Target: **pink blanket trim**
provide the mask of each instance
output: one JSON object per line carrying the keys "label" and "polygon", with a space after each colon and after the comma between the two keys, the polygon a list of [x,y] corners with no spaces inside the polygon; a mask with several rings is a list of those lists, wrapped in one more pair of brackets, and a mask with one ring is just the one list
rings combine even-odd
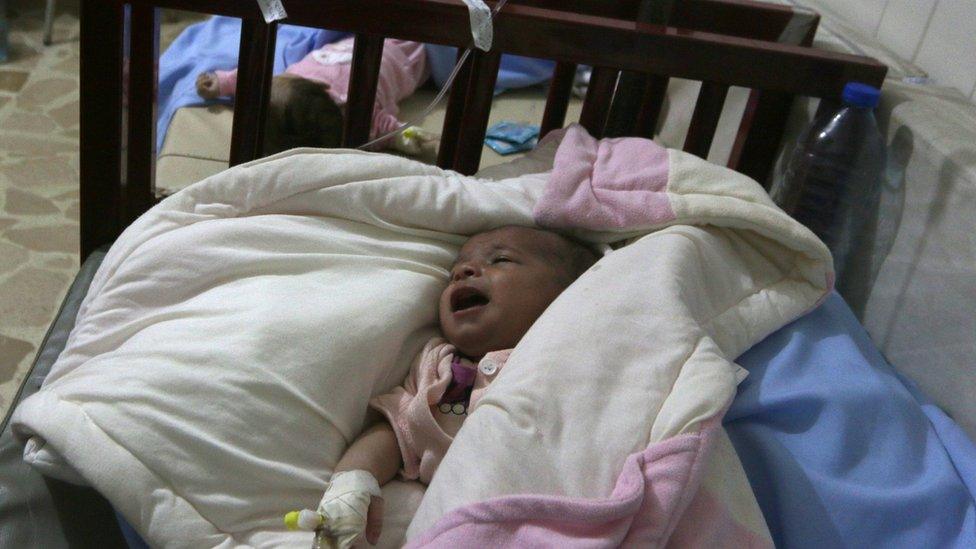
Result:
{"label": "pink blanket trim", "polygon": [[644,451],[628,456],[611,495],[600,498],[583,498],[537,495],[517,495],[494,498],[455,509],[440,519],[431,529],[409,543],[406,547],[544,547],[579,548],[628,546],[662,547],[674,533],[680,534],[682,546],[709,547],[716,539],[740,541],[746,547],[764,546],[763,540],[737,522],[719,500],[700,488],[704,467],[716,435],[720,432],[724,411],[703,422],[698,432],[679,435],[664,441],[650,444]]}
{"label": "pink blanket trim", "polygon": [[543,141],[562,139],[555,156],[553,172],[543,194],[534,209],[534,219],[540,226],[554,228],[582,228],[595,230],[631,229],[639,227],[651,228],[673,221],[676,217],[671,205],[667,190],[669,170],[669,158],[667,149],[650,140],[641,138],[615,138],[598,140],[589,135],[581,125],[574,124],[564,129],[552,132]]}

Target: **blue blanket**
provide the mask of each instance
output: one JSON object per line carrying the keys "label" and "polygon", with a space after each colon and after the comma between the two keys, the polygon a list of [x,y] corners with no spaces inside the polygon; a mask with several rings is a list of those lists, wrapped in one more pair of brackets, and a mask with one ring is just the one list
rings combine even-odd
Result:
{"label": "blue blanket", "polygon": [[[161,148],[171,120],[177,109],[185,106],[229,102],[224,100],[205,101],[196,94],[195,81],[198,73],[218,69],[227,70],[237,67],[240,36],[240,21],[235,18],[215,16],[207,20],[187,27],[160,57],[157,134],[157,147]],[[346,33],[287,25],[280,25],[277,34],[273,71],[276,75],[315,49],[350,35]],[[508,89],[528,86],[548,80],[551,76],[554,62],[506,55],[502,58],[495,93]],[[455,49],[442,46],[430,46],[428,50],[428,59],[436,85],[442,86],[455,63]]]}
{"label": "blue blanket", "polygon": [[843,300],[835,293],[821,307],[769,336],[736,361],[750,372],[725,418],[725,425],[748,476],[777,547],[896,547],[976,547],[976,448],[956,424],[889,366]]}

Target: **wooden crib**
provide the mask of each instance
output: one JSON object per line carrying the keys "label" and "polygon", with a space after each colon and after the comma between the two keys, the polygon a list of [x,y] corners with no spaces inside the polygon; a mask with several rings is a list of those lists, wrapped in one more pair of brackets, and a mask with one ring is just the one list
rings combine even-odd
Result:
{"label": "wooden crib", "polygon": [[[652,135],[669,76],[703,81],[683,149],[701,156],[707,155],[730,85],[757,89],[741,124],[728,166],[762,181],[768,175],[781,137],[791,98],[797,95],[836,99],[846,82],[856,80],[880,86],[887,68],[873,59],[819,51],[803,46],[810,43],[812,31],[793,39],[801,45],[776,42],[795,14],[786,8],[739,0],[688,0],[675,2],[669,20],[695,31],[638,22],[641,2],[513,0],[497,15],[493,50],[471,54],[450,94],[437,164],[469,175],[477,169],[495,81],[502,52],[558,61],[542,123],[543,133],[563,125],[576,64],[595,66],[580,121],[593,135],[603,136],[615,103],[615,88],[621,70],[646,74],[637,112],[629,124],[614,124],[612,135]],[[257,3],[225,0],[86,1],[82,2],[81,87],[81,246],[83,258],[99,246],[112,242],[125,226],[154,203],[153,168],[156,70],[158,63],[158,7],[242,17],[239,81],[254,84],[240,87],[236,100],[230,157],[232,166],[259,157],[270,83],[276,24],[265,24]],[[467,7],[459,0],[292,0],[287,3],[288,23],[355,32],[354,67],[343,144],[353,148],[366,142],[384,36],[463,47],[470,43]]]}
{"label": "wooden crib", "polygon": [[[803,14],[800,28],[795,10],[743,0],[680,0],[656,4],[674,7],[671,12],[647,13],[648,2],[511,0],[496,17],[493,50],[473,52],[450,93],[437,162],[440,166],[471,174],[477,169],[502,52],[558,61],[541,124],[543,133],[564,125],[575,67],[581,63],[595,67],[579,122],[595,135],[653,135],[669,77],[679,77],[703,82],[683,148],[702,157],[708,153],[730,86],[753,88],[727,165],[762,181],[769,174],[793,96],[809,96],[836,100],[846,82],[855,80],[881,86],[887,68],[873,59],[818,51],[809,47],[817,21],[815,14]],[[266,24],[255,1],[231,0],[82,0],[81,62],[81,259],[113,241],[128,224],[156,202],[153,184],[156,68],[158,59],[159,7],[241,17],[243,21],[238,85],[231,148],[232,165],[258,158],[270,84],[276,24]],[[353,77],[343,143],[351,148],[366,142],[383,39],[389,37],[464,47],[470,42],[467,7],[460,0],[287,0],[288,23],[353,32],[356,36]],[[0,454],[0,475],[17,479],[18,492],[0,502],[0,516],[13,519],[0,529],[0,539],[44,541],[43,545],[117,546],[121,541],[110,506],[94,491],[46,479],[19,462],[19,450],[5,425]],[[98,251],[84,265],[19,397],[34,392],[64,345],[78,307],[103,253]],[[672,26],[637,21],[668,21]]]}

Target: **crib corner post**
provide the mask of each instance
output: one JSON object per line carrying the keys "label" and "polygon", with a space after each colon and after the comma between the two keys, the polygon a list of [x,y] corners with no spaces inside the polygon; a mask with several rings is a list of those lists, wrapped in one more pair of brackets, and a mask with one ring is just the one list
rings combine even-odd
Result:
{"label": "crib corner post", "polygon": [[123,134],[122,129],[123,67],[123,38],[125,19],[125,4],[112,0],[82,0],[80,8],[80,114],[80,257],[82,262],[95,249],[114,240],[122,230],[122,208],[121,199]]}

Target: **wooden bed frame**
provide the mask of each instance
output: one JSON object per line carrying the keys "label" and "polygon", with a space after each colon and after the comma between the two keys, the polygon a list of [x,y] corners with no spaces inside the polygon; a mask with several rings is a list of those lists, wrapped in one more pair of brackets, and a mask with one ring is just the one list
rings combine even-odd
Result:
{"label": "wooden bed frame", "polygon": [[[502,52],[558,61],[542,123],[543,132],[563,126],[576,64],[595,66],[579,122],[596,136],[605,136],[620,71],[649,75],[638,94],[641,104],[631,123],[613,128],[613,135],[652,135],[669,76],[703,82],[683,149],[706,157],[730,85],[756,89],[744,115],[728,165],[763,182],[770,172],[794,95],[837,99],[845,83],[854,80],[880,86],[888,68],[873,59],[810,49],[813,32],[801,37],[799,45],[776,43],[794,12],[789,8],[742,0],[665,0],[674,9],[663,19],[683,28],[636,22],[656,19],[640,12],[641,0],[599,1],[511,0],[496,17],[492,51],[472,53],[450,94],[437,164],[469,175],[477,169]],[[232,16],[242,18],[239,81],[255,85],[238,87],[231,145],[231,166],[258,158],[272,72],[276,23],[266,24],[255,0],[83,0],[81,6],[81,259],[96,248],[112,242],[130,222],[154,204],[154,137],[160,7]],[[353,32],[357,37],[343,146],[354,147],[366,142],[384,36],[466,48],[470,41],[467,7],[459,0],[287,0],[288,23]]]}

